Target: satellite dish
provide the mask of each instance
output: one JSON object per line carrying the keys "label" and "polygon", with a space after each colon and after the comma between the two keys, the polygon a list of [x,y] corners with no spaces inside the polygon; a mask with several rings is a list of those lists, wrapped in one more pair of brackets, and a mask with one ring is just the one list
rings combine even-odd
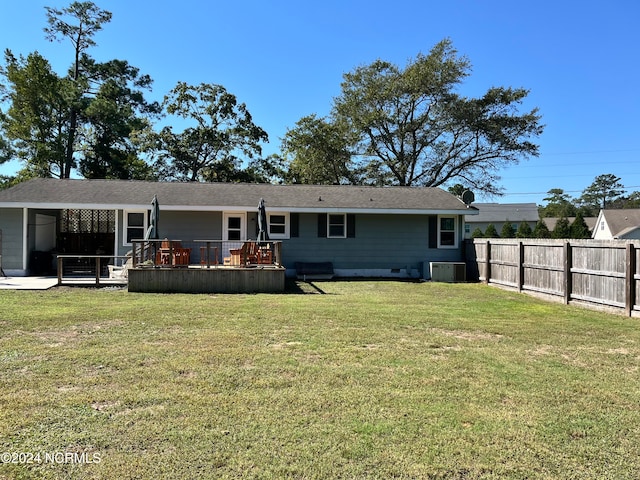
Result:
{"label": "satellite dish", "polygon": [[462,197],[462,201],[468,206],[475,201],[475,196],[473,192],[469,190],[467,190],[463,192]]}

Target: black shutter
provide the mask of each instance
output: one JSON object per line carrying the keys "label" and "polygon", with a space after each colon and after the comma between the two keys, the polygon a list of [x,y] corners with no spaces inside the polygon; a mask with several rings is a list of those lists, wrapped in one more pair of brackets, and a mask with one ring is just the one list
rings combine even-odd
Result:
{"label": "black shutter", "polygon": [[290,237],[299,237],[299,213],[290,213]]}
{"label": "black shutter", "polygon": [[355,238],[356,234],[356,231],[355,214],[347,214],[346,218],[347,224],[347,237],[350,238]]}
{"label": "black shutter", "polygon": [[318,214],[318,237],[321,238],[326,238],[327,236],[327,215],[326,213],[324,214]]}
{"label": "black shutter", "polygon": [[428,248],[437,248],[438,244],[437,240],[438,232],[438,224],[437,226],[438,216],[428,216]]}

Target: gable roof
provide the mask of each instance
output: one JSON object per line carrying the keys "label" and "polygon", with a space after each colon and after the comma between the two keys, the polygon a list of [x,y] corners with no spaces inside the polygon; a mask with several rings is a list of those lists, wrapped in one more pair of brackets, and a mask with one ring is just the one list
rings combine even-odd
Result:
{"label": "gable roof", "polygon": [[124,208],[148,208],[153,196],[157,195],[161,210],[226,210],[255,209],[260,199],[264,199],[267,207],[274,211],[326,212],[339,211],[381,213],[442,213],[475,214],[475,209],[469,208],[453,195],[439,188],[417,187],[376,187],[337,185],[284,185],[228,183],[196,183],[108,180],[44,179],[40,178],[27,181],[0,192],[0,207],[80,208],[97,209]]}
{"label": "gable roof", "polygon": [[613,209],[609,210],[601,210],[599,217],[603,217],[607,223],[612,236],[616,238],[636,229],[640,227],[640,209]]}
{"label": "gable roof", "polygon": [[539,217],[537,204],[533,203],[510,203],[506,204],[492,203],[472,203],[479,211],[478,215],[472,218],[467,220],[476,223],[491,223],[504,222],[508,220],[513,223],[520,222],[537,222]]}

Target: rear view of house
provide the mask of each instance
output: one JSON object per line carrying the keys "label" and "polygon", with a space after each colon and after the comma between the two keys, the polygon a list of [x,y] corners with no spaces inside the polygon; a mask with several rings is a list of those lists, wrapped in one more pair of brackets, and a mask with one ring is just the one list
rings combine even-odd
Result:
{"label": "rear view of house", "polygon": [[14,275],[46,273],[55,268],[55,255],[124,255],[131,250],[133,240],[143,238],[149,226],[151,201],[157,195],[160,211],[159,238],[180,239],[182,246],[194,247],[190,263],[200,262],[196,239],[217,239],[223,242],[257,238],[257,205],[262,198],[266,208],[269,240],[282,242],[282,263],[290,274],[295,274],[295,263],[330,262],[337,276],[428,277],[428,261],[463,261],[464,216],[477,214],[477,210],[464,204],[454,196],[438,188],[201,183],[164,183],[139,181],[34,179],[0,192],[0,229],[3,233],[2,256],[4,270]]}

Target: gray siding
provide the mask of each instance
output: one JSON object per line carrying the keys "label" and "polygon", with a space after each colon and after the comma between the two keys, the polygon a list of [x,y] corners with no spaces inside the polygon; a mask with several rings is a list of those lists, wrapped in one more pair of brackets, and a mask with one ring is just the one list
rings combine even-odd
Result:
{"label": "gray siding", "polygon": [[[205,212],[161,211],[159,222],[159,237],[174,240],[182,240],[186,247],[193,247],[192,241],[196,239],[222,239],[222,216],[221,212]],[[118,255],[125,255],[133,248],[129,245],[124,245],[125,234],[123,225],[124,221],[124,213],[121,209],[118,213],[118,230],[117,249]]]}
{"label": "gray siding", "polygon": [[161,211],[159,222],[160,238],[179,239],[186,241],[191,241],[197,239],[222,239],[222,216],[221,212],[192,212],[170,211]]}
{"label": "gray siding", "polygon": [[23,270],[23,210],[19,208],[13,209],[0,209],[0,230],[2,230],[2,264],[4,270]]}
{"label": "gray siding", "polygon": [[[295,262],[332,262],[335,269],[404,269],[409,268],[422,271],[423,261],[460,261],[462,257],[461,241],[458,249],[428,249],[428,216],[420,215],[363,214],[356,215],[356,238],[318,238],[317,233],[317,214],[300,214],[299,237],[283,241],[283,263],[288,268],[294,268]],[[459,219],[458,226],[460,234],[462,223]]]}

